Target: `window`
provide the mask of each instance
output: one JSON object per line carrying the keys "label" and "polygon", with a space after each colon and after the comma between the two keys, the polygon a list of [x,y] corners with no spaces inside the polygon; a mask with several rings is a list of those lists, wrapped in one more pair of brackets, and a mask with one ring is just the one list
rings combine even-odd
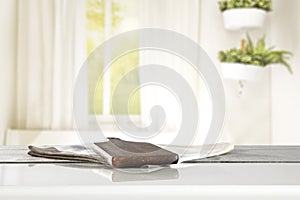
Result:
{"label": "window", "polygon": [[[128,30],[138,28],[138,0],[86,0],[87,32],[87,51],[88,55],[104,41],[113,35]],[[89,86],[89,113],[95,113],[100,116],[111,116],[111,100],[114,89],[121,78],[128,72],[139,66],[139,52],[133,52],[118,59],[110,65],[108,70],[99,82],[95,91]],[[138,91],[133,94],[128,104],[128,110],[130,115],[140,115],[140,94]],[[132,84],[137,85],[139,84],[139,77],[131,77],[127,82],[128,85]],[[90,69],[88,76],[92,76],[95,73]],[[114,110],[115,114],[124,114],[117,110]],[[95,104],[91,105],[92,97],[94,100]],[[127,105],[123,105],[119,104],[120,108]],[[123,97],[119,96],[115,101]],[[100,64],[99,68],[105,66]],[[88,85],[91,85],[90,80]]]}

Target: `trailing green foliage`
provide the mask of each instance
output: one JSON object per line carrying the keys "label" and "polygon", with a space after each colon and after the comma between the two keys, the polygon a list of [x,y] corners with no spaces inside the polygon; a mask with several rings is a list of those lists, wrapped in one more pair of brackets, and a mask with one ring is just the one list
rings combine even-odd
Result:
{"label": "trailing green foliage", "polygon": [[288,70],[292,74],[292,70],[290,65],[287,61],[292,55],[292,53],[288,51],[278,50],[274,50],[274,47],[268,48],[266,46],[265,40],[265,36],[258,40],[255,46],[249,35],[247,33],[247,37],[246,46],[242,49],[238,49],[234,48],[227,51],[220,51],[219,54],[219,59],[221,62],[236,63],[248,64],[262,66],[260,67],[264,67],[271,64],[281,64],[285,66]]}
{"label": "trailing green foliage", "polygon": [[222,12],[226,10],[237,8],[255,8],[262,9],[267,11],[271,11],[272,9],[272,0],[223,0],[219,1],[219,7]]}

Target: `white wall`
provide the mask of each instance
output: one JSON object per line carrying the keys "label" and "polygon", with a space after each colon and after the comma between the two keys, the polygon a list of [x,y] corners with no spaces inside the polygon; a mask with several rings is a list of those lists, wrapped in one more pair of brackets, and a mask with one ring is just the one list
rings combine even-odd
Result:
{"label": "white wall", "polygon": [[[267,73],[262,81],[256,82],[246,82],[241,96],[238,95],[239,90],[238,81],[230,80],[224,80],[224,84],[226,96],[226,117],[223,136],[223,140],[233,142],[237,144],[269,144],[271,141],[271,120],[270,116],[271,112],[270,107],[270,75]],[[219,62],[217,56],[219,51],[239,46],[241,38],[244,37],[243,32],[234,32],[225,30],[223,25],[222,16],[218,8],[217,0],[202,0],[201,13],[201,46],[204,48],[220,70]],[[263,35],[258,31],[251,32],[251,35],[256,36]],[[260,32],[263,33],[265,29]]]}
{"label": "white wall", "polygon": [[300,144],[300,70],[299,66],[300,62],[300,15],[299,11],[300,7],[300,0],[274,0],[274,11],[271,15],[272,21],[271,32],[272,40],[278,47],[292,51],[294,55],[291,61],[294,72],[292,76],[283,68],[275,68],[272,72],[272,139],[273,143],[288,144]]}
{"label": "white wall", "polygon": [[13,90],[14,86],[14,81],[15,79],[14,74],[16,63],[16,27],[16,0],[0,0],[0,25],[1,29],[0,34],[0,67],[1,71],[0,76],[0,92],[1,90],[0,101],[0,144],[2,144],[4,139],[4,134],[7,129],[11,124],[12,116],[14,112],[14,109],[12,101],[15,99]]}
{"label": "white wall", "polygon": [[[269,70],[262,81],[252,82],[246,82],[243,93],[240,97],[237,95],[238,89],[238,82],[231,80],[224,80],[224,83],[227,101],[227,118],[225,123],[223,139],[239,144],[300,144],[300,70],[298,66],[300,62],[300,16],[299,12],[300,4],[300,0],[273,0],[273,10],[269,15],[264,29],[249,32],[255,38],[266,33],[268,45],[274,45],[281,49],[290,50],[295,54],[291,62],[295,73],[291,76],[284,67],[280,66]],[[223,26],[221,14],[218,9],[217,0],[202,0],[201,18],[202,22],[201,27],[201,44],[218,66],[217,52],[222,49],[227,49],[238,45],[243,32],[236,32],[226,31]]]}

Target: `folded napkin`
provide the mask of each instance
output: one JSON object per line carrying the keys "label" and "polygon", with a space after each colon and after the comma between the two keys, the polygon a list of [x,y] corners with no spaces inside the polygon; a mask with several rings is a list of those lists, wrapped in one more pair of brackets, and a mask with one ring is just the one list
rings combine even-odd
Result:
{"label": "folded napkin", "polygon": [[[92,145],[83,146],[79,145],[62,146],[52,147],[47,146],[45,147],[38,147],[30,145],[28,154],[32,156],[47,158],[53,159],[70,160],[95,163],[107,166],[109,165],[104,157],[94,151]],[[173,145],[158,145],[164,148],[168,149],[175,153],[182,152],[185,150],[183,154],[180,157],[178,163],[182,163],[189,162],[197,163],[197,160],[220,155],[228,153],[234,149],[234,145],[226,143],[219,143],[214,145],[192,146],[186,149],[187,148],[183,146]],[[200,152],[206,152],[205,154]]]}
{"label": "folded napkin", "polygon": [[30,145],[28,147],[30,151],[27,153],[32,156],[46,158],[54,159],[67,160],[72,160],[76,161],[89,162],[96,163],[104,165],[108,165],[105,159],[100,155],[87,149],[86,147],[78,145],[63,146],[57,147],[38,147]]}

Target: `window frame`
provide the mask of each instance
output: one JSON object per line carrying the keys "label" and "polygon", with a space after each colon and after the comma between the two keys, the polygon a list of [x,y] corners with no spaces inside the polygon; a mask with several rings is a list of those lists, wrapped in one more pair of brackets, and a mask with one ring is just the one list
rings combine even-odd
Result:
{"label": "window frame", "polygon": [[[103,98],[102,107],[102,114],[95,114],[96,120],[98,124],[102,124],[107,128],[113,129],[115,123],[114,115],[110,114],[111,104],[110,106],[111,98],[111,70],[112,69],[108,68],[105,73],[103,77],[103,87],[102,100]],[[106,40],[111,37],[112,33],[112,4],[113,0],[103,0],[104,2],[104,40]],[[128,115],[132,123],[137,124],[143,126],[145,125],[145,121],[143,120],[142,113],[138,114],[134,114]],[[108,51],[105,55],[104,58],[104,65],[109,64],[110,61],[109,56],[110,56]],[[94,125],[95,121],[91,119],[93,114],[89,114],[89,124]]]}

